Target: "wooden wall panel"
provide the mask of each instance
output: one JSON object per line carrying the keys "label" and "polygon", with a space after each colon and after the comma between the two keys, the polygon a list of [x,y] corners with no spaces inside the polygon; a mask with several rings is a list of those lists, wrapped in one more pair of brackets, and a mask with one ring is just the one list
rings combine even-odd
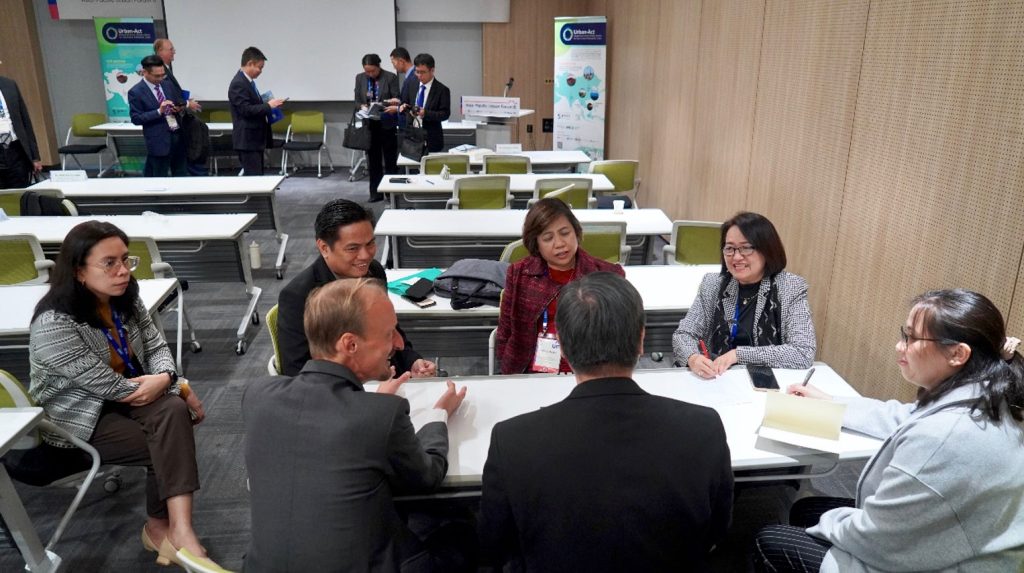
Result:
{"label": "wooden wall panel", "polygon": [[955,2],[873,1],[870,10],[848,173],[828,304],[823,357],[865,395],[911,398],[915,389],[901,380],[894,362],[894,345],[911,297],[930,288],[966,287],[987,294],[1004,312],[1008,311],[1021,260],[1024,231],[1024,136],[1024,61],[1024,3],[987,0],[962,0]]}
{"label": "wooden wall panel", "polygon": [[690,172],[684,189],[682,216],[695,219],[722,220],[745,205],[764,12],[764,0],[715,0],[702,3],[695,115]]}
{"label": "wooden wall panel", "polygon": [[843,195],[869,1],[836,0],[809,2],[767,0],[751,155],[747,209],[765,214],[777,227],[787,248],[788,269],[809,279],[810,295],[821,350],[826,303]]}
{"label": "wooden wall panel", "polygon": [[[52,165],[58,163],[56,134],[50,109],[50,100],[33,9],[32,0],[3,0],[0,12],[0,74],[15,80],[28,107],[43,165]],[[39,7],[45,10],[45,3]]]}

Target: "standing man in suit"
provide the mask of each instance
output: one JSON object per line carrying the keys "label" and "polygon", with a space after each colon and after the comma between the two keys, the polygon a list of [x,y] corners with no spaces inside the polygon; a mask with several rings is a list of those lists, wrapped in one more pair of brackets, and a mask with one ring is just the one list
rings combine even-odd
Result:
{"label": "standing man in suit", "polygon": [[30,186],[32,173],[41,172],[42,165],[28,110],[15,81],[6,77],[0,76],[0,189],[13,188],[24,188]]}
{"label": "standing man in suit", "polygon": [[[193,115],[184,118],[184,124],[186,139],[186,152],[194,151],[198,147],[206,146],[208,149],[209,141],[208,130],[196,125],[197,115],[202,109],[200,103],[193,98],[187,97],[187,108]],[[167,79],[184,95],[184,91],[173,73],[172,65],[175,58],[176,52],[174,45],[169,39],[157,39],[153,45],[154,53],[163,60]],[[205,157],[208,153],[202,153],[203,160],[187,160],[187,168],[189,175],[198,176],[204,176],[209,175]],[[196,129],[200,129],[200,133],[194,133]]]}
{"label": "standing man in suit", "polygon": [[413,62],[418,84],[407,84],[407,91],[403,92],[401,112],[411,108],[414,115],[420,118],[426,132],[427,152],[440,152],[444,146],[443,133],[441,123],[450,117],[451,96],[449,88],[434,77],[435,59],[429,54],[424,53],[416,56]]}
{"label": "standing man in suit", "polygon": [[271,144],[272,134],[269,119],[271,111],[282,106],[285,100],[278,98],[271,98],[265,103],[254,81],[261,75],[267,59],[262,51],[255,47],[248,47],[243,51],[241,59],[241,68],[235,75],[229,85],[228,98],[230,103],[233,128],[232,135],[233,147],[237,153],[245,175],[252,176],[263,175],[263,152]]}
{"label": "standing man in suit", "polygon": [[[400,93],[404,93],[409,90],[411,85],[418,81],[415,75],[415,71],[409,51],[403,47],[396,47],[390,54],[390,60],[399,78],[400,86]],[[395,101],[396,105],[402,103],[399,101]],[[397,108],[393,111],[397,113]]]}
{"label": "standing man in suit", "polygon": [[142,125],[147,154],[144,172],[145,177],[187,176],[186,157],[186,143],[180,117],[185,107],[185,101],[179,89],[167,79],[164,63],[159,56],[152,54],[142,59],[143,79],[129,90],[128,100],[132,124]]}
{"label": "standing man in suit", "polygon": [[[337,279],[368,277],[386,281],[385,269],[375,258],[377,249],[371,212],[361,205],[345,199],[335,199],[324,205],[315,220],[315,235],[319,256],[314,263],[293,278],[280,292],[278,307],[278,343],[282,362],[279,366],[281,373],[288,376],[296,376],[310,358],[311,350],[303,324],[303,314],[307,299],[313,290]],[[398,331],[404,344],[390,358],[396,374],[407,380],[410,377],[430,377],[436,375],[436,364],[422,358],[399,328]]]}
{"label": "standing man in suit", "polygon": [[[303,316],[313,358],[295,378],[275,376],[247,386],[241,401],[246,433],[245,456],[251,488],[252,539],[244,567],[248,572],[307,571],[345,571],[454,570],[436,561],[431,538],[421,541],[405,524],[393,504],[393,495],[429,492],[440,485],[447,472],[448,433],[447,422],[464,400],[466,389],[457,392],[451,380],[431,411],[422,412],[415,432],[408,400],[394,395],[401,383],[390,382],[389,357],[402,347],[396,316],[383,282],[373,279],[334,280],[311,295]],[[376,394],[363,391],[365,381],[383,381]]]}
{"label": "standing man in suit", "polygon": [[[368,118],[371,137],[369,149],[367,155],[369,165],[370,185],[369,202],[378,202],[383,200],[383,196],[377,190],[384,173],[397,173],[397,141],[396,137],[397,113],[382,109],[382,114]],[[381,60],[377,54],[366,54],[362,60],[364,72],[356,75],[354,93],[356,104],[365,110],[373,103],[383,104],[400,96],[398,76],[380,68]]]}
{"label": "standing man in suit", "polygon": [[484,467],[479,527],[481,551],[497,565],[519,559],[528,571],[706,571],[708,552],[724,537],[731,520],[733,480],[729,450],[722,422],[715,410],[648,394],[630,378],[643,346],[645,318],[641,297],[629,282],[615,274],[599,271],[567,284],[561,292],[556,320],[561,353],[574,370],[577,385],[565,401],[500,423],[493,428],[488,456]]}

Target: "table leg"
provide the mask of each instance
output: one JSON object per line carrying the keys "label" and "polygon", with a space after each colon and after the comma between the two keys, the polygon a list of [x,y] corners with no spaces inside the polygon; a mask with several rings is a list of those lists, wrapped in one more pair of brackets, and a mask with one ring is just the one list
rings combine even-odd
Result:
{"label": "table leg", "polygon": [[39,572],[56,572],[60,566],[61,560],[55,553],[45,550],[19,498],[12,482],[4,467],[0,464],[0,511],[15,542],[26,563],[27,568],[34,573]]}
{"label": "table leg", "polygon": [[252,277],[250,263],[243,238],[240,234],[237,240],[238,253],[242,266],[244,282],[246,286],[246,293],[250,299],[237,331],[236,355],[244,355],[247,349],[247,332],[250,324],[259,324],[259,317],[256,313],[256,308],[263,289],[254,284]]}
{"label": "table leg", "polygon": [[277,233],[277,239],[280,245],[279,248],[275,266],[276,272],[276,278],[279,280],[283,279],[284,269],[285,254],[288,242],[289,236],[287,233]]}

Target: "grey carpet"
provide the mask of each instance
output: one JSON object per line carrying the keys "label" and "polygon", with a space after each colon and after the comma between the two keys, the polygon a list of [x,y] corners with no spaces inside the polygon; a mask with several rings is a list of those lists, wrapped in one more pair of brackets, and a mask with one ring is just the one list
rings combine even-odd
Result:
{"label": "grey carpet", "polygon": [[[235,356],[235,332],[246,299],[240,283],[224,284],[193,284],[186,294],[186,303],[203,348],[202,353],[184,355],[186,373],[204,401],[208,419],[195,430],[202,487],[195,497],[194,525],[213,559],[228,569],[241,570],[250,524],[242,447],[244,438],[239,405],[242,388],[265,374],[272,347],[263,323],[252,329],[247,355]],[[138,535],[145,520],[143,470],[129,469],[122,473],[123,487],[112,495],[97,484],[89,491],[55,551],[62,557],[65,571],[159,571],[154,554],[144,552]],[[313,219],[323,203],[338,196],[364,202],[367,197],[367,181],[349,182],[347,171],[341,171],[322,180],[305,174],[288,179],[279,191],[278,200],[283,228],[289,233],[288,266],[284,281],[276,281],[272,267],[276,244],[272,231],[256,231],[250,235],[262,245],[264,269],[254,271],[254,280],[263,290],[259,308],[261,318],[276,302],[279,290],[292,276],[314,260]],[[730,538],[715,552],[716,571],[749,571],[749,551],[753,534],[764,524],[778,523],[793,497],[790,489],[768,486],[746,489],[739,493]],[[18,484],[18,491],[39,533],[47,540],[74,493],[72,489],[38,488]],[[805,485],[800,494],[816,493],[851,496],[862,464],[843,464],[835,475]],[[442,365],[452,375],[485,374],[486,358],[443,357]],[[14,548],[0,549],[0,571],[16,571],[24,565]],[[640,367],[666,367],[644,357]],[[379,202],[372,207],[378,214],[384,207]]]}

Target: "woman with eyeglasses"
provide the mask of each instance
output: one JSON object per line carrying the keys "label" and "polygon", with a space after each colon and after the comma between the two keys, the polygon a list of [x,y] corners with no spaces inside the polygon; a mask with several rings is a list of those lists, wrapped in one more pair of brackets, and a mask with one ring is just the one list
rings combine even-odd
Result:
{"label": "woman with eyeglasses", "polygon": [[759,213],[740,212],[721,225],[722,266],[720,272],[705,275],[696,298],[673,336],[673,346],[676,362],[684,363],[696,374],[704,378],[713,378],[735,364],[752,364],[780,368],[810,368],[816,352],[815,332],[807,296],[808,286],[805,279],[784,270],[787,260],[782,242],[773,224]]}
{"label": "woman with eyeglasses", "polygon": [[[158,564],[185,563],[220,570],[209,558],[191,526],[193,494],[199,486],[192,424],[203,420],[204,413],[201,401],[177,375],[175,362],[165,341],[139,297],[139,284],[131,274],[140,259],[129,255],[126,233],[108,222],[88,221],[73,227],[64,240],[51,275],[49,290],[36,306],[30,331],[30,392],[52,423],[96,448],[104,464],[147,466],[147,520],[140,536],[145,549],[158,553]],[[43,432],[45,447],[69,449],[74,446],[61,436]]]}
{"label": "woman with eyeglasses", "polygon": [[915,299],[896,345],[896,359],[903,378],[917,388],[917,401],[911,404],[862,398],[833,398],[812,385],[788,387],[789,394],[847,403],[842,426],[886,440],[867,463],[858,482],[856,499],[830,498],[805,498],[792,506],[790,524],[765,527],[755,538],[755,560],[763,571],[838,571],[865,572],[888,571],[1020,571],[1024,561],[1024,360],[1016,350],[1019,339],[1006,339],[1004,321],[998,309],[986,297],[965,289],[926,292]]}

